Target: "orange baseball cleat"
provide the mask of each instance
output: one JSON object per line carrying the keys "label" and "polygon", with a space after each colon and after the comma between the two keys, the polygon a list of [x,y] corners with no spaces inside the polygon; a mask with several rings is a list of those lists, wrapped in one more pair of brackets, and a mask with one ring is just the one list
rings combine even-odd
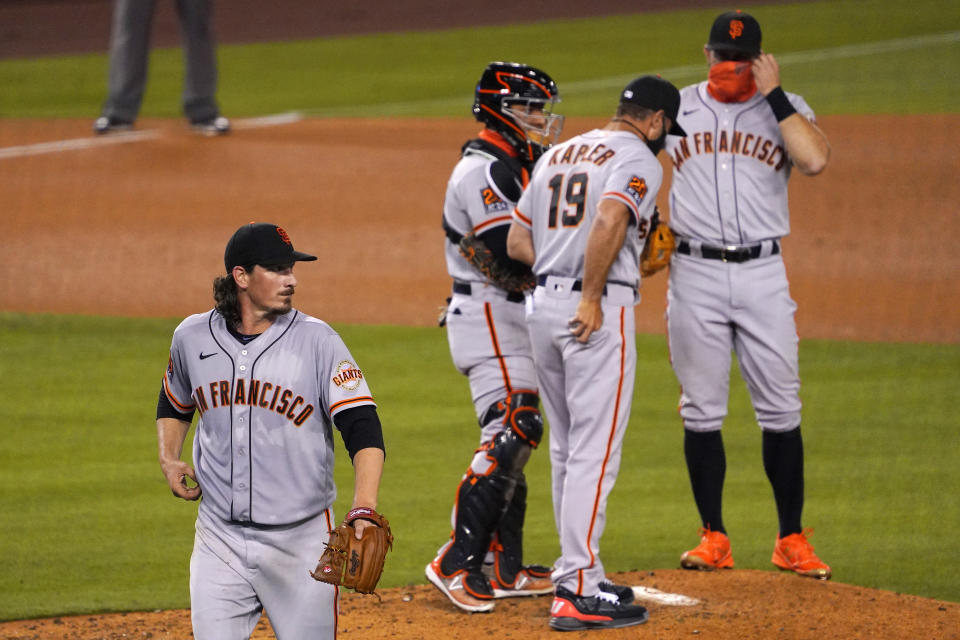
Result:
{"label": "orange baseball cleat", "polygon": [[693,549],[684,553],[681,557],[681,566],[686,569],[709,570],[733,568],[734,564],[732,556],[730,542],[728,536],[722,532],[712,531],[708,528],[701,528],[699,532],[701,536],[700,544]]}
{"label": "orange baseball cleat", "polygon": [[783,538],[778,537],[772,557],[772,563],[782,570],[792,571],[802,576],[815,578],[827,581],[831,576],[831,568],[819,559],[808,539],[812,533],[813,529],[807,529],[802,532],[789,535]]}

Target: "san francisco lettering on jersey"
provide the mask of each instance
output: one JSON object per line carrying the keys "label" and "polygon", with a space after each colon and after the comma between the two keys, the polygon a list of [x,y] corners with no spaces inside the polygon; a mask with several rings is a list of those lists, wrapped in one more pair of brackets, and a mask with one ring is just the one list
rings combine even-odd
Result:
{"label": "san francisco lettering on jersey", "polygon": [[783,146],[774,141],[752,133],[746,133],[736,130],[731,131],[721,130],[718,137],[709,131],[692,133],[680,140],[673,152],[672,160],[675,170],[679,171],[684,163],[694,153],[698,155],[720,153],[750,157],[771,166],[775,171],[779,171],[785,166],[787,159]]}
{"label": "san francisco lettering on jersey", "polygon": [[297,395],[291,390],[267,381],[237,379],[232,390],[230,380],[211,381],[206,387],[198,386],[194,391],[197,409],[202,415],[211,408],[241,405],[260,407],[284,416],[299,427],[315,410],[314,404],[307,404],[302,395]]}

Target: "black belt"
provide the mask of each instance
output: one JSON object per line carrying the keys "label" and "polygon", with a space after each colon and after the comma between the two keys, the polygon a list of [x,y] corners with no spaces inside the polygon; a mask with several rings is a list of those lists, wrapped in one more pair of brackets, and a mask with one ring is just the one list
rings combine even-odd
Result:
{"label": "black belt", "polygon": [[[537,282],[539,286],[545,286],[546,283],[549,276],[547,275],[541,275],[537,277]],[[574,291],[582,291],[582,280],[575,280],[571,288]],[[606,284],[603,289],[603,294],[606,295],[607,293],[607,289]]]}
{"label": "black belt", "polygon": [[[706,259],[720,260],[725,262],[742,263],[760,257],[762,250],[762,245],[758,244],[750,247],[734,248],[714,247],[703,245],[700,250],[701,256]],[[680,240],[677,246],[677,252],[686,255],[692,255],[691,247],[687,240]],[[773,240],[770,255],[776,255],[780,253],[779,241]]]}
{"label": "black belt", "polygon": [[[455,280],[453,284],[453,292],[456,293],[466,295],[472,295],[472,286],[468,283]],[[519,292],[505,292],[507,301],[517,303],[524,302],[524,295]]]}

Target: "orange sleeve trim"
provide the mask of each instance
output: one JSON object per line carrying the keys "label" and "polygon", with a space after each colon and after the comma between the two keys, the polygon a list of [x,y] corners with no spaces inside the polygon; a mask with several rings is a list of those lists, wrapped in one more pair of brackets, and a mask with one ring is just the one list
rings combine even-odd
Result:
{"label": "orange sleeve trim", "polygon": [[632,214],[635,223],[638,224],[640,219],[639,210],[635,202],[630,198],[618,192],[608,192],[603,194],[602,199],[614,199],[623,202],[628,208]]}
{"label": "orange sleeve trim", "polygon": [[173,405],[182,413],[187,413],[195,409],[195,403],[185,404],[178,400],[169,387],[166,375],[163,375],[163,387],[166,395]]}
{"label": "orange sleeve trim", "polygon": [[524,215],[517,209],[515,208],[512,215],[513,219],[517,221],[530,229],[532,226],[532,220]]}
{"label": "orange sleeve trim", "polygon": [[335,411],[339,409],[348,405],[355,404],[363,402],[367,402],[375,404],[371,396],[363,396],[355,398],[340,401],[330,406],[330,410],[331,414]]}
{"label": "orange sleeve trim", "polygon": [[480,230],[499,223],[507,223],[512,220],[512,216],[501,216],[486,221],[474,227],[474,232],[476,233],[480,232]]}
{"label": "orange sleeve trim", "polygon": [[595,499],[586,541],[586,545],[590,555],[590,567],[595,565],[595,557],[590,544],[596,520],[602,493],[603,480],[609,460],[618,422],[621,399],[622,395],[625,370],[625,359],[626,339],[624,333],[624,319],[625,307],[620,308],[620,371],[613,417],[610,428],[604,459],[597,484]]}

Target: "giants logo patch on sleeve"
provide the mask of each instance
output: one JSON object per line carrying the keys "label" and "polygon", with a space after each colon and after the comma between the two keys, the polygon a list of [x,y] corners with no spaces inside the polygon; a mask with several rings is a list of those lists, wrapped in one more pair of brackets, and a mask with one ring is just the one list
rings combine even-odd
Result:
{"label": "giants logo patch on sleeve", "polygon": [[638,207],[639,207],[647,193],[648,189],[644,179],[633,175],[628,182],[628,185],[626,186],[625,193],[631,197]]}
{"label": "giants logo patch on sleeve", "polygon": [[505,211],[509,209],[510,205],[500,197],[492,187],[487,186],[481,190],[481,196],[485,211],[488,214]]}
{"label": "giants logo patch on sleeve", "polygon": [[345,360],[339,363],[334,375],[331,381],[339,388],[352,391],[358,388],[363,377],[362,371],[357,368],[352,362]]}

